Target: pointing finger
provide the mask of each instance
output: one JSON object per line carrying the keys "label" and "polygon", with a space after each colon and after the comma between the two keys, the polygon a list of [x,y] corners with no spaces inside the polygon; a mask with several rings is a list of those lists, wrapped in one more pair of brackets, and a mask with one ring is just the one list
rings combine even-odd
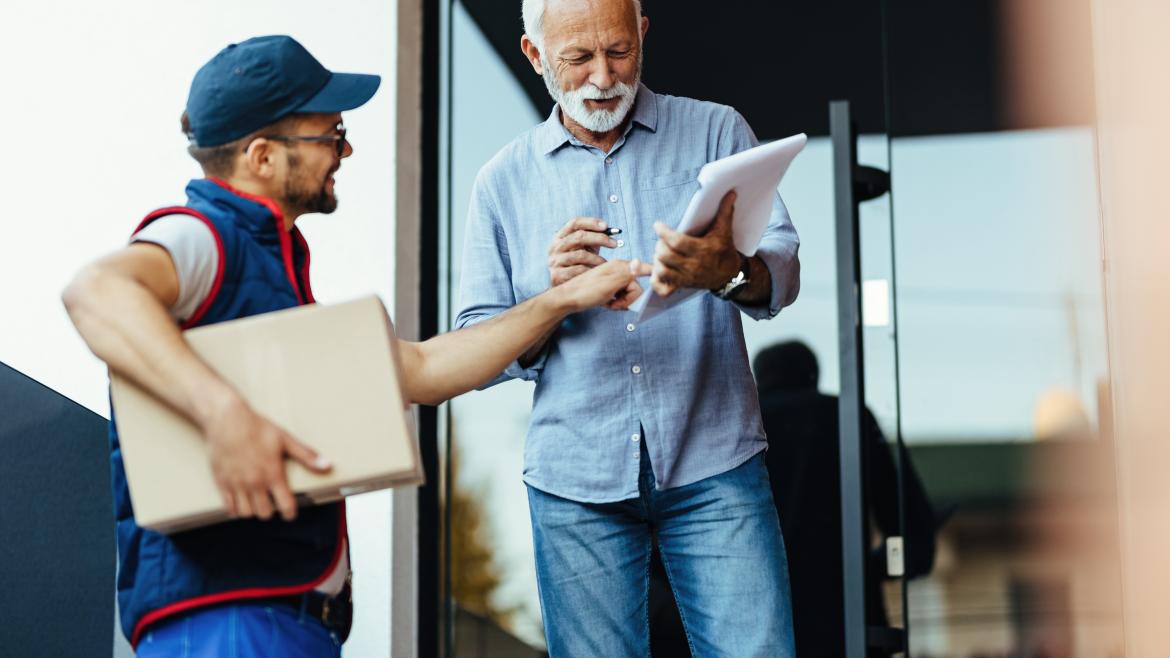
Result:
{"label": "pointing finger", "polygon": [[652,274],[653,270],[652,266],[648,263],[643,262],[637,259],[633,260],[629,265],[631,273],[636,277],[649,276]]}

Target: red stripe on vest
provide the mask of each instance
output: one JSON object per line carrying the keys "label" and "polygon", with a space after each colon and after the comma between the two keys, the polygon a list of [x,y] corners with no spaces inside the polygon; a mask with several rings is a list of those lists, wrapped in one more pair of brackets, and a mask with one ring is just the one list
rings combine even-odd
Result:
{"label": "red stripe on vest", "polygon": [[228,602],[268,598],[299,594],[313,590],[328,578],[339,565],[347,534],[346,506],[343,500],[339,505],[338,540],[334,555],[325,571],[311,582],[300,585],[265,588],[249,588],[227,591],[180,601],[151,612],[143,616],[134,629],[130,644],[136,649],[142,633],[148,625],[159,621],[167,617],[199,608]]}
{"label": "red stripe on vest", "polygon": [[180,325],[183,330],[193,327],[207,312],[217,297],[221,289],[225,268],[225,252],[221,236],[211,220],[199,212],[188,207],[179,206],[159,209],[147,215],[135,230],[132,237],[152,222],[162,217],[179,214],[191,216],[201,221],[210,230],[215,241],[218,257],[216,272],[211,289],[205,299],[191,316]]}
{"label": "red stripe on vest", "polygon": [[301,273],[301,279],[308,303],[315,303],[315,299],[311,289],[310,278],[310,251],[307,243],[300,230],[294,227],[291,232],[297,241],[305,255]]}
{"label": "red stripe on vest", "polygon": [[259,204],[267,208],[273,216],[279,238],[286,275],[296,294],[299,304],[307,304],[306,299],[297,280],[294,265],[290,231],[286,229],[284,216],[282,211],[275,201],[270,198],[251,194],[237,189],[221,179],[211,177],[207,179],[236,195]]}

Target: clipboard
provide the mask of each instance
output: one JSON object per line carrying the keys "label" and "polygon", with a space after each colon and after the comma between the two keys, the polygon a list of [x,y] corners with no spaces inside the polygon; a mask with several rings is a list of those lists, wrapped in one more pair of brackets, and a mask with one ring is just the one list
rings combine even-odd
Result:
{"label": "clipboard", "polygon": [[[770,219],[774,197],[781,181],[791,163],[807,144],[807,135],[803,133],[756,147],[703,165],[697,177],[700,186],[691,199],[676,230],[694,236],[705,233],[713,221],[721,199],[731,190],[738,192],[733,227],[734,242],[738,251],[747,256],[754,256]],[[678,290],[668,297],[663,298],[647,287],[647,292],[629,309],[637,314],[637,322],[644,322],[706,291],[695,289]]]}

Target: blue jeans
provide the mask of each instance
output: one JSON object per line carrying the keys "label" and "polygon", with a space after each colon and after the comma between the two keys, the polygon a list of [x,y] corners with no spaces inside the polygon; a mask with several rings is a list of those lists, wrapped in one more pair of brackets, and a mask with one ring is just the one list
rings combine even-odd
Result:
{"label": "blue jeans", "polygon": [[652,542],[657,542],[694,658],[710,656],[788,658],[795,657],[786,555],[762,452],[731,471],[688,485],[662,491],[656,490],[649,460],[643,445],[638,498],[613,503],[591,504],[567,500],[529,487],[539,593],[550,658],[617,658],[649,655],[648,591]]}
{"label": "blue jeans", "polygon": [[307,616],[290,606],[260,601],[225,605],[202,609],[152,624],[140,639],[137,648],[137,658],[340,658],[341,643],[338,637],[317,620]]}

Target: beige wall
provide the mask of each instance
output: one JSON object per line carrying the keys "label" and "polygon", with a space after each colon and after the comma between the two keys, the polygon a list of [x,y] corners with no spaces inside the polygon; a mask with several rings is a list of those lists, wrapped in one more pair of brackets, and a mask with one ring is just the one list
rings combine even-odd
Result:
{"label": "beige wall", "polygon": [[[394,315],[397,333],[403,338],[418,339],[420,262],[421,120],[422,0],[397,0],[397,6],[396,139],[395,213],[398,220],[394,244],[396,289]],[[390,646],[393,658],[413,658],[417,656],[418,546],[418,489],[410,488],[394,492],[392,513]]]}
{"label": "beige wall", "polygon": [[1093,23],[1097,78],[1106,291],[1109,302],[1110,353],[1113,373],[1127,651],[1130,658],[1165,656],[1170,652],[1170,598],[1170,569],[1165,568],[1170,551],[1170,335],[1170,313],[1166,298],[1170,287],[1170,89],[1170,4],[1163,0],[1093,0]]}

